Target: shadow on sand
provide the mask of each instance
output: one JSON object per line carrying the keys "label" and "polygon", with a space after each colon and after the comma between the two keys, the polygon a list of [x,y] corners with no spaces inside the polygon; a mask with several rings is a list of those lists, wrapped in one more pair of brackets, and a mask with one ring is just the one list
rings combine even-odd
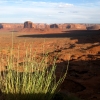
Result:
{"label": "shadow on sand", "polygon": [[[100,90],[100,80],[99,82],[100,78],[100,59],[95,60],[91,60],[93,59],[89,56],[88,59],[89,57],[92,59],[90,60],[71,60],[69,66],[67,75],[64,81],[61,86],[61,91],[65,91],[67,94],[67,92],[72,93],[79,98],[86,100],[98,100],[100,99],[100,95],[98,94]],[[63,61],[57,64],[57,70],[56,72],[62,71],[61,70],[63,67],[63,65],[65,69],[66,68],[67,62],[65,61]],[[58,72],[57,77],[59,74]]]}
{"label": "shadow on sand", "polygon": [[78,39],[78,43],[80,44],[81,42],[81,44],[88,43],[100,42],[100,37],[99,39],[100,35],[100,30],[72,30],[68,31],[64,31],[63,33],[56,33],[42,34],[33,34],[21,35],[17,37],[31,38],[69,38],[73,40],[74,39]]}
{"label": "shadow on sand", "polygon": [[[42,94],[42,93],[38,93],[36,94],[35,92],[34,94],[10,94],[10,93],[9,94],[2,94],[0,100],[49,100],[48,98],[52,97],[52,94],[50,94],[48,93],[48,94]],[[55,97],[52,100],[63,100],[63,97],[60,97],[60,99],[56,99],[57,97],[55,98]],[[50,100],[51,100],[51,99]]]}

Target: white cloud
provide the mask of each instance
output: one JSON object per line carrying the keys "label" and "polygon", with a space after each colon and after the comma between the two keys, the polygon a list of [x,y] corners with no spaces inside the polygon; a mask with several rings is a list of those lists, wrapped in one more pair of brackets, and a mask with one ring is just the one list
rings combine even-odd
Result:
{"label": "white cloud", "polygon": [[58,6],[61,8],[71,7],[75,6],[72,4],[67,4],[69,3],[63,4],[63,3]]}
{"label": "white cloud", "polygon": [[25,21],[30,19],[31,20],[34,22],[43,22],[43,21],[47,23],[57,23],[55,22],[62,23],[68,23],[66,22],[72,23],[70,22],[77,23],[81,23],[85,22],[90,23],[95,23],[99,22],[100,24],[100,17],[99,19],[100,13],[100,2],[90,3],[75,5],[76,4],[62,3],[45,2],[41,2],[25,1],[21,0],[19,1],[13,2],[15,1],[10,1],[10,4],[8,0],[4,1],[0,1],[0,3],[2,3],[0,7],[0,23],[1,21],[4,22],[21,22],[25,20]]}

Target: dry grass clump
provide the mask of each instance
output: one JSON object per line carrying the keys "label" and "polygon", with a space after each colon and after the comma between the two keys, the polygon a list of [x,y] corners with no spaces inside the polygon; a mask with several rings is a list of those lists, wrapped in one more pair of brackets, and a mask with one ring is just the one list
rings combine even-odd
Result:
{"label": "dry grass clump", "polygon": [[[68,65],[66,65],[66,69],[67,68],[65,73],[57,82],[55,73],[56,65],[56,56],[53,60],[52,67],[49,68],[48,59],[48,54],[43,54],[45,55],[41,57],[43,58],[36,58],[36,53],[32,54],[32,48],[30,48],[26,49],[25,54],[24,58],[23,56],[23,61],[22,63],[18,63],[20,62],[20,52],[19,54],[20,49],[18,46],[17,53],[17,58],[14,54],[14,48],[9,49],[9,55],[1,56],[0,60],[1,64],[0,69],[0,89],[2,93],[4,96],[4,100],[53,100],[53,99],[55,95],[58,91],[60,86],[64,80],[66,76],[68,68]],[[6,66],[3,66],[2,61],[3,58],[6,62]],[[5,67],[6,68],[2,70],[3,67]],[[21,71],[20,69],[21,67]]]}

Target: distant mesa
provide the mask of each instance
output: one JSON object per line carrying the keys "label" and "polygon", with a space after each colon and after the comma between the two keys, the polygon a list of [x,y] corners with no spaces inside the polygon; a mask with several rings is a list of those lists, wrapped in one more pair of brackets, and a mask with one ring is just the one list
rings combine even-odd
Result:
{"label": "distant mesa", "polygon": [[75,27],[74,24],[69,24],[65,27],[68,29],[73,29]]}
{"label": "distant mesa", "polygon": [[100,25],[93,25],[88,27],[87,26],[87,30],[100,30]]}
{"label": "distant mesa", "polygon": [[0,29],[13,30],[19,30],[23,28],[23,24],[21,23],[1,23],[0,25]]}
{"label": "distant mesa", "polygon": [[48,25],[44,23],[40,23],[36,24],[37,27],[35,28],[39,29],[43,29],[48,28]]}
{"label": "distant mesa", "polygon": [[28,21],[24,22],[24,28],[32,28],[32,22],[31,21]]}
{"label": "distant mesa", "polygon": [[58,24],[60,30],[61,29],[66,29],[67,24]]}
{"label": "distant mesa", "polygon": [[30,21],[26,21],[25,23],[24,21],[24,28],[31,28],[38,29],[42,29],[46,27],[45,24],[39,23],[34,23]]}
{"label": "distant mesa", "polygon": [[81,24],[68,24],[66,27],[66,29],[77,30],[86,30],[87,29],[85,25]]}
{"label": "distant mesa", "polygon": [[81,24],[75,24],[75,28],[79,30],[86,30],[87,29],[85,25]]}
{"label": "distant mesa", "polygon": [[100,24],[86,24],[78,23],[80,24],[72,23],[58,23],[60,24],[56,23],[52,24],[40,23],[34,23],[30,21],[26,21],[23,23],[0,23],[0,30],[5,29],[6,30],[13,31],[11,30],[16,31],[20,31],[25,32],[23,31],[28,32],[46,32],[50,31],[48,32],[54,31],[55,28],[56,32],[62,31],[66,31],[69,30],[67,31],[72,30],[100,30]]}
{"label": "distant mesa", "polygon": [[58,25],[56,24],[52,24],[51,23],[50,28],[58,28]]}
{"label": "distant mesa", "polygon": [[4,28],[3,27],[2,23],[1,25],[0,23],[0,29]]}

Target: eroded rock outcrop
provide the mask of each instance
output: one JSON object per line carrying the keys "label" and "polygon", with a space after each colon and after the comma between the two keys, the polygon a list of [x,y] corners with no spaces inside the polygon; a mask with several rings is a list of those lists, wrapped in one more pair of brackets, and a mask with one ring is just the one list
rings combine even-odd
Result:
{"label": "eroded rock outcrop", "polygon": [[100,30],[100,25],[93,25],[86,28],[89,30]]}
{"label": "eroded rock outcrop", "polygon": [[77,30],[86,30],[86,26],[82,24],[68,24],[66,27],[66,29]]}
{"label": "eroded rock outcrop", "polygon": [[2,26],[4,25],[0,24],[0,29],[4,27]]}
{"label": "eroded rock outcrop", "polygon": [[13,29],[12,30],[18,29],[22,29],[23,28],[23,24],[19,23],[2,23],[1,26],[1,28],[9,30]]}
{"label": "eroded rock outcrop", "polygon": [[31,21],[28,21],[24,22],[24,28],[32,28],[32,22]]}
{"label": "eroded rock outcrop", "polygon": [[58,25],[56,24],[52,24],[51,23],[50,28],[58,28]]}

